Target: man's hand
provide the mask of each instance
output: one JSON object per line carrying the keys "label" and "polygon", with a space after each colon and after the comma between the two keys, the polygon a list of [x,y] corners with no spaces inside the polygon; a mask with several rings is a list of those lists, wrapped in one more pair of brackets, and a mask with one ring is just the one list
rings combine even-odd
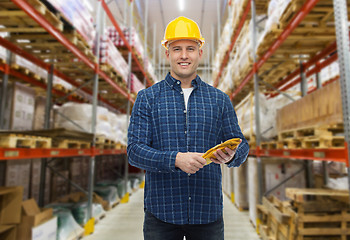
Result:
{"label": "man's hand", "polygon": [[[211,161],[217,164],[224,164],[230,162],[233,158],[239,145],[239,143],[236,148],[232,150],[230,148],[226,147],[225,149],[226,153],[224,152],[220,149],[217,150],[214,154],[216,158],[211,158]],[[242,141],[243,140],[240,140],[240,144]]]}
{"label": "man's hand", "polygon": [[204,155],[202,154],[204,153],[199,153],[191,152],[183,153],[179,152],[176,157],[175,163],[175,167],[179,168],[183,171],[190,174],[194,174],[195,173],[202,168],[203,168],[206,163],[206,160],[200,156]]}

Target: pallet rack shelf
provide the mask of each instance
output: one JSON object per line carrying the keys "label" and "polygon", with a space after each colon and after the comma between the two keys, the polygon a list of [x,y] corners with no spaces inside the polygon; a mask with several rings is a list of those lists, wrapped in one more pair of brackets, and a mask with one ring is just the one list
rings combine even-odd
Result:
{"label": "pallet rack shelf", "polygon": [[305,3],[279,36],[276,40],[260,58],[255,64],[254,62],[252,68],[249,72],[243,79],[240,84],[236,87],[234,91],[231,95],[231,99],[238,100],[245,96],[249,87],[248,84],[253,77],[259,70],[287,39],[309,13],[318,2],[320,0],[309,0],[305,2]]}
{"label": "pallet rack shelf", "polygon": [[[327,14],[322,15],[323,19],[328,19],[333,16],[331,10],[337,11],[336,4],[343,7],[342,11],[346,12],[346,1],[340,0],[329,1],[309,0],[304,0],[303,4],[283,30],[275,31],[279,34],[276,40],[269,45],[266,52],[259,55],[262,57],[258,58],[254,55],[255,59],[249,72],[243,77],[230,96],[233,103],[238,103],[246,96],[253,86],[254,82],[255,95],[257,95],[260,83],[259,75],[264,74],[267,68],[273,68],[273,64],[268,63],[286,42],[291,38],[298,38],[297,33],[305,31],[298,28],[303,21],[312,19],[312,13],[316,16],[318,15],[311,11],[323,11],[327,10]],[[286,73],[282,79],[279,79],[271,84],[276,92],[264,94],[270,98],[278,95],[300,82],[305,81],[305,76],[307,77],[320,72],[322,68],[326,67],[338,59],[337,43],[340,44],[339,39],[340,32],[337,32],[337,40],[335,29],[337,25],[340,26],[339,13],[335,14],[335,27],[329,27],[325,29],[325,36],[319,36],[326,40],[321,45],[316,48],[311,48],[306,50],[311,57],[308,61],[300,64],[301,68],[296,63],[294,70]],[[260,130],[259,123],[256,123],[256,146],[250,150],[250,155],[256,157],[258,161],[258,176],[261,181],[262,178],[260,157],[276,157],[290,159],[315,160],[340,162],[344,163],[349,167],[349,148],[348,143],[349,139],[347,127],[345,127],[345,146],[340,148],[320,149],[261,149]],[[214,79],[214,86],[218,86],[218,81],[228,63],[230,52],[227,52],[225,57],[221,64],[219,73],[216,79]],[[343,64],[344,55],[349,56],[348,48],[344,48],[343,44],[348,45],[348,41],[344,40],[338,48],[342,51],[343,56],[339,63]],[[255,10],[256,0],[250,0],[251,4],[247,5],[245,12],[246,16],[249,6],[252,11],[252,20],[255,21]],[[323,84],[324,85],[344,77],[339,81],[348,82],[343,86],[347,86],[350,77],[344,74],[343,76],[334,78]],[[260,180],[259,198],[261,201],[262,193],[262,186]],[[259,116],[259,104],[255,106],[255,114]],[[247,18],[243,17],[240,21],[239,26],[243,25]],[[229,49],[232,50],[235,43],[235,36]],[[343,91],[343,99],[346,98],[346,91]],[[297,54],[297,50],[290,49],[290,51]],[[348,110],[343,110],[344,114],[348,114]],[[253,28],[255,32],[257,30],[253,23]],[[257,44],[253,43],[253,50]],[[347,66],[344,71],[348,73]],[[342,21],[346,21],[344,15]],[[234,34],[239,34],[240,30]],[[316,89],[311,89],[310,93]],[[279,60],[276,57],[275,62]],[[252,38],[254,39],[254,31]],[[345,35],[343,39],[347,39]],[[255,81],[251,81],[253,77]],[[343,123],[345,125],[350,123]],[[343,104],[347,103],[343,101]]]}
{"label": "pallet rack shelf", "polygon": [[[98,65],[91,60],[83,53],[71,42],[66,38],[66,36],[53,26],[52,26],[50,22],[38,12],[37,12],[35,8],[27,2],[23,0],[12,0],[18,7],[24,11],[32,18],[43,28],[46,30],[49,35],[54,37],[57,41],[61,43],[63,47],[73,53],[75,57],[85,64],[85,65],[89,70],[92,78],[94,73],[98,74],[100,78],[101,78],[111,86],[114,90],[116,92],[132,103],[134,103],[134,99],[123,89],[119,86],[104,72],[98,67]],[[50,72],[51,65],[45,62],[41,59],[31,54],[24,50],[20,47],[1,37],[0,38],[0,44],[4,47],[20,56]],[[65,74],[58,70],[54,69],[54,75],[58,76],[74,86],[78,88],[81,84],[73,80]],[[100,100],[101,100],[116,109],[121,109],[114,104],[111,104],[110,101],[99,96]],[[91,95],[92,95],[92,90],[85,87],[81,89]],[[86,69],[82,69],[82,73],[86,71]]]}
{"label": "pallet rack shelf", "polygon": [[[51,106],[51,100],[52,94],[61,97],[66,97],[71,101],[79,102],[83,101],[75,96],[71,96],[63,91],[52,88],[53,75],[60,78],[86,93],[92,97],[93,115],[91,126],[94,126],[96,122],[96,114],[97,102],[100,101],[121,112],[129,114],[130,106],[135,101],[130,92],[129,88],[125,88],[118,83],[108,75],[108,73],[101,69],[97,61],[95,56],[99,56],[99,50],[93,56],[90,51],[85,51],[72,42],[69,35],[72,33],[63,32],[60,25],[48,20],[33,4],[41,6],[44,5],[39,1],[33,0],[29,1],[25,0],[10,0],[1,3],[11,7],[9,11],[16,12],[17,16],[26,18],[34,27],[26,29],[22,29],[10,26],[8,29],[10,33],[16,33],[10,35],[10,39],[0,38],[0,45],[10,51],[42,68],[48,72],[48,78],[47,82],[35,79],[11,68],[9,61],[0,65],[0,70],[4,76],[3,86],[7,85],[9,75],[19,78],[23,81],[37,87],[47,90],[47,102],[46,106]],[[43,207],[46,166],[47,168],[47,159],[53,158],[76,157],[85,156],[90,157],[89,164],[88,199],[88,220],[92,215],[92,200],[95,160],[95,156],[108,155],[126,155],[126,149],[100,149],[96,147],[96,138],[93,138],[92,147],[88,149],[63,149],[51,148],[47,149],[9,148],[0,148],[0,160],[10,160],[40,158],[42,159],[39,203]],[[129,83],[132,70],[138,71],[146,80],[149,87],[154,83],[149,78],[144,68],[131,47],[113,16],[104,0],[99,0],[98,16],[102,17],[101,11],[105,11],[124,42],[124,43],[134,62],[129,62]],[[39,54],[32,50],[39,47],[43,48],[51,46],[60,48],[60,52],[53,54]],[[34,41],[36,37],[46,39],[49,44],[41,46]],[[25,42],[16,41],[24,35],[30,37],[31,41]],[[76,65],[79,69],[72,69],[72,66],[65,64],[69,59],[74,59],[71,65]],[[97,19],[97,23],[96,32],[99,32],[101,27],[101,19]],[[49,127],[49,114],[46,114],[45,121],[45,128]],[[99,88],[105,89],[108,88],[108,94],[98,91]],[[99,41],[97,40],[96,49],[99,49]],[[30,36],[30,34],[36,35],[33,40]],[[130,64],[135,64],[137,67],[132,68]],[[94,136],[96,131],[93,127],[92,131]],[[80,81],[72,80],[80,77]],[[123,177],[127,178],[127,171]],[[22,31],[22,36],[17,35]],[[51,63],[46,60],[51,58]],[[61,60],[66,56],[66,60]],[[125,166],[127,170],[127,160]],[[45,110],[47,113],[50,108]],[[129,8],[132,9],[133,5]]]}

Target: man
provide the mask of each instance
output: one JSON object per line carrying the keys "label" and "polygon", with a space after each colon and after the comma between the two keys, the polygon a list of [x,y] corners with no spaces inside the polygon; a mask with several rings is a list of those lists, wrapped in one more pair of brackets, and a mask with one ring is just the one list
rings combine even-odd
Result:
{"label": "man", "polygon": [[[249,149],[247,142],[240,130],[235,112],[228,96],[219,90],[203,82],[197,74],[197,68],[203,53],[201,48],[204,42],[198,26],[193,20],[183,17],[179,17],[168,24],[162,44],[166,49],[166,56],[170,64],[171,70],[164,80],[146,89],[139,92],[132,111],[128,133],[128,147],[127,151],[130,164],[139,168],[146,170],[144,205],[145,210],[144,229],[144,240],[182,240],[185,235],[187,240],[224,240],[223,207],[223,200],[221,182],[221,164],[225,164],[229,167],[238,167],[246,159]],[[201,156],[210,148],[232,138],[238,138],[242,140],[238,147],[234,150],[226,148],[226,153],[218,149],[215,153],[216,159],[212,158],[213,163],[206,165],[206,160]]]}

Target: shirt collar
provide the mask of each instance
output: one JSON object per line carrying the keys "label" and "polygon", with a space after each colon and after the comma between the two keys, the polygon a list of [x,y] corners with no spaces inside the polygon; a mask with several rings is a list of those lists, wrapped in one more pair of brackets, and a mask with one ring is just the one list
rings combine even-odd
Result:
{"label": "shirt collar", "polygon": [[[176,79],[175,78],[171,76],[170,72],[169,72],[166,77],[165,80],[170,87],[177,89],[175,88],[181,89],[181,81]],[[202,81],[198,75],[196,75],[196,78],[192,80],[191,85],[192,83],[193,88],[195,89],[199,87]]]}

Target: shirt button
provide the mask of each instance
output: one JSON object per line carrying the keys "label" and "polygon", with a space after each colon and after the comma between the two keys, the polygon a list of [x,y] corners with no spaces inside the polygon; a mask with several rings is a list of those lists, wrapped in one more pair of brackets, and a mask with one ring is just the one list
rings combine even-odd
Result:
{"label": "shirt button", "polygon": [[183,94],[182,90],[180,93]]}
{"label": "shirt button", "polygon": [[187,134],[187,131],[185,131],[185,134]]}
{"label": "shirt button", "polygon": [[185,111],[184,109],[184,113],[187,113],[186,109]]}
{"label": "shirt button", "polygon": [[189,176],[192,174],[188,173],[188,177]]}
{"label": "shirt button", "polygon": [[180,81],[178,81],[177,84],[180,84]]}
{"label": "shirt button", "polygon": [[189,197],[189,200],[191,200],[191,197]]}

